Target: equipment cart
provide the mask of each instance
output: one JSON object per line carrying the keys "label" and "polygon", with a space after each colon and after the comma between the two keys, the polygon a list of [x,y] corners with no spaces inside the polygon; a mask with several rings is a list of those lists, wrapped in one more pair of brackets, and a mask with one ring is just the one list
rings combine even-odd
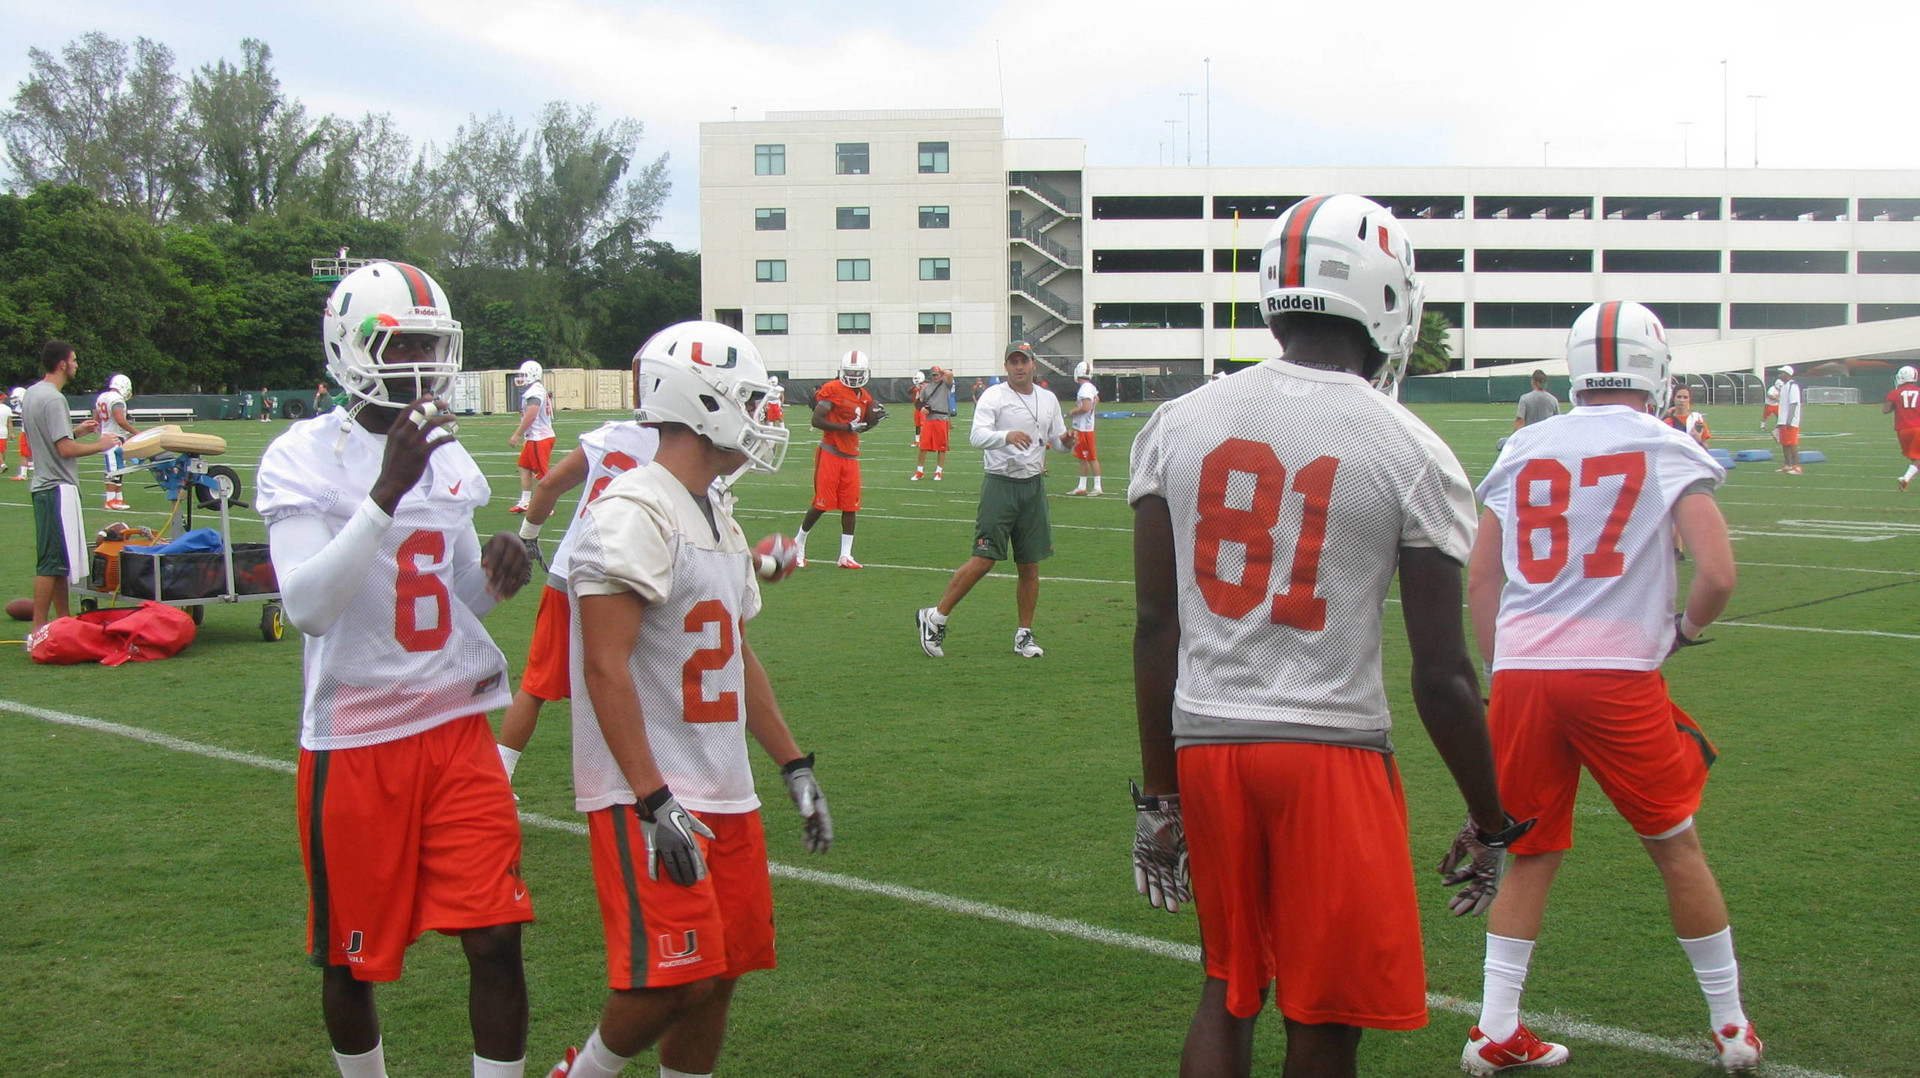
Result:
{"label": "equipment cart", "polygon": [[184,432],[177,426],[167,425],[143,431],[121,447],[128,463],[118,474],[149,470],[173,506],[173,513],[159,540],[166,541],[175,521],[184,521],[177,535],[192,530],[194,507],[219,512],[220,553],[149,555],[150,569],[141,576],[136,591],[127,591],[129,566],[124,556],[110,573],[102,555],[96,555],[88,587],[71,587],[83,612],[123,598],[158,601],[187,611],[196,625],[202,623],[206,606],[214,604],[264,602],[259,625],[263,639],[270,642],[284,638],[281,598],[263,545],[249,544],[240,571],[236,575],[234,545],[231,541],[230,506],[244,506],[240,476],[230,467],[206,464],[204,458],[225,453],[225,440],[217,436]]}

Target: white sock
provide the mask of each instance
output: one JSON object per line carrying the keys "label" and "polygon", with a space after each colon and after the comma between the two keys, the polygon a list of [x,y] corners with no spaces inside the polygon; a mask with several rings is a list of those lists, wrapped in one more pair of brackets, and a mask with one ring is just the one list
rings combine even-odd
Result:
{"label": "white sock", "polygon": [[1738,968],[1730,927],[1705,937],[1679,940],[1688,957],[1710,1009],[1711,1024],[1716,1030],[1728,1025],[1745,1026],[1747,1019],[1740,1001]]}
{"label": "white sock", "polygon": [[631,1057],[620,1057],[605,1046],[597,1028],[582,1049],[568,1074],[568,1078],[616,1078]]}
{"label": "white sock", "polygon": [[1102,486],[1102,480],[1100,476],[1095,476],[1092,481],[1092,489],[1097,493],[1103,493]]}
{"label": "white sock", "polygon": [[936,626],[944,626],[948,621],[948,617],[940,613],[937,608],[932,609],[928,616],[929,620]]}
{"label": "white sock", "polygon": [[508,747],[503,744],[498,744],[497,749],[508,778],[512,779],[518,761],[521,757],[522,753]]}
{"label": "white sock", "polygon": [[935,474],[940,476],[944,471],[944,467],[941,465],[936,465]]}
{"label": "white sock", "polygon": [[1084,491],[1087,487],[1088,482],[1087,477],[1083,475],[1079,479],[1075,489],[1077,491]]}
{"label": "white sock", "polygon": [[1903,476],[1903,481],[1910,482],[1914,479],[1916,475],[1920,475],[1920,464],[1910,464]]}
{"label": "white sock", "polygon": [[851,559],[854,541],[854,535],[850,534],[843,534],[840,538],[841,549],[840,550],[840,557],[844,559]]}
{"label": "white sock", "polygon": [[522,506],[528,506],[530,502],[531,491],[522,491],[515,505]]}
{"label": "white sock", "polygon": [[373,1049],[365,1053],[357,1055],[345,1055],[335,1050],[333,1056],[337,1067],[342,1078],[387,1078],[387,1073],[384,1065],[383,1042],[377,1042]]}
{"label": "white sock", "polygon": [[1535,941],[1504,937],[1489,933],[1486,937],[1482,1012],[1478,1024],[1480,1031],[1498,1044],[1510,1039],[1518,1029],[1520,1001]]}
{"label": "white sock", "polygon": [[924,474],[924,466],[917,465],[914,473],[916,476]]}
{"label": "white sock", "polygon": [[474,1078],[524,1078],[526,1061],[524,1057],[511,1062],[504,1062],[486,1059],[475,1053],[472,1063]]}
{"label": "white sock", "polygon": [[793,537],[793,540],[801,556],[804,556],[807,541],[808,533],[806,529],[803,528],[796,531]]}
{"label": "white sock", "polygon": [[659,1070],[660,1078],[713,1078],[712,1071],[699,1074],[677,1070],[662,1064]]}

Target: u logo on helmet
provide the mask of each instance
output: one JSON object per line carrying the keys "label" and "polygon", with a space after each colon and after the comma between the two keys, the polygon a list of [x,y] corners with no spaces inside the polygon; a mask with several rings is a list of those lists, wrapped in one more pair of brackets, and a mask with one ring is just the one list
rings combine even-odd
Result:
{"label": "u logo on helmet", "polygon": [[736,348],[729,347],[724,348],[724,361],[716,364],[710,361],[706,356],[706,351],[702,341],[692,341],[689,347],[689,361],[695,364],[723,369],[729,369],[735,367],[738,361],[738,353]]}

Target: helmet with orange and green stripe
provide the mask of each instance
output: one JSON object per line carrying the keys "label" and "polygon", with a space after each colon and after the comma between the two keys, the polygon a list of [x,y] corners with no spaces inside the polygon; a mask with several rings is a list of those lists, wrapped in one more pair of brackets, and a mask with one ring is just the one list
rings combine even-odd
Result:
{"label": "helmet with orange and green stripe", "polygon": [[1650,411],[1664,409],[1670,388],[1670,351],[1660,319],[1646,306],[1631,301],[1606,301],[1590,306],[1577,317],[1568,335],[1567,358],[1571,397],[1579,405],[1582,393],[1594,390],[1639,390],[1648,394]]}
{"label": "helmet with orange and green stripe", "polygon": [[423,395],[446,399],[451,393],[452,377],[462,366],[462,328],[452,316],[445,292],[429,275],[413,266],[397,262],[373,262],[351,272],[340,281],[328,299],[323,316],[323,347],[328,375],[359,407],[368,404],[400,409]]}
{"label": "helmet with orange and green stripe", "polygon": [[1335,316],[1358,321],[1383,359],[1366,372],[1377,388],[1395,396],[1418,333],[1424,294],[1414,272],[1414,249],[1403,227],[1384,206],[1362,196],[1339,194],[1308,197],[1290,207],[1272,227],[1262,248],[1259,266],[1263,315],[1270,327],[1276,319],[1297,313]]}

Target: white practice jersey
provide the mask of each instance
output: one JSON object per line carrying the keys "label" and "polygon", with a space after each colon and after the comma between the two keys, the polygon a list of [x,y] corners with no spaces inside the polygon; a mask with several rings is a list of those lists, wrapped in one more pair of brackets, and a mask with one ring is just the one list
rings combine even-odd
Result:
{"label": "white practice jersey", "polygon": [[536,414],[524,437],[529,441],[551,440],[556,436],[552,425],[553,405],[550,395],[542,383],[534,382],[522,389],[521,407],[523,412],[529,404],[537,405]]}
{"label": "white practice jersey", "polygon": [[1072,430],[1090,432],[1095,429],[1096,412],[1099,399],[1099,392],[1093,382],[1081,382],[1076,392],[1076,403],[1092,402],[1094,408],[1084,413],[1076,414],[1071,417]]}
{"label": "white practice jersey", "polygon": [[1648,414],[1624,405],[1577,407],[1556,422],[1524,428],[1511,437],[1477,494],[1500,521],[1505,582],[1496,627],[1494,669],[1658,669],[1671,646],[1676,580],[1671,510],[1686,493],[1710,492],[1724,480],[1725,469],[1691,438]]}
{"label": "white practice jersey", "polygon": [[14,429],[16,413],[12,407],[4,400],[0,398],[0,437],[4,437]]}
{"label": "white practice jersey", "polygon": [[1475,533],[1471,487],[1451,450],[1417,418],[1355,375],[1307,368],[1275,360],[1206,385],[1158,408],[1133,444],[1129,503],[1151,495],[1166,499],[1172,519],[1181,632],[1173,727],[1178,745],[1215,741],[1318,741],[1389,750],[1390,720],[1381,672],[1382,615],[1401,547],[1432,547],[1464,565]]}
{"label": "white practice jersey", "polygon": [[99,424],[99,431],[104,434],[110,434],[121,437],[129,436],[133,433],[114,419],[114,409],[120,409],[123,415],[127,403],[126,398],[119,393],[108,389],[97,396],[93,407],[93,417]]}
{"label": "white practice jersey", "polygon": [[1796,381],[1782,382],[1779,406],[1778,426],[1798,427],[1802,425],[1803,402],[1802,388]]}
{"label": "white practice jersey", "polygon": [[1768,387],[1765,396],[1765,402],[1770,405],[1779,405],[1783,381],[1777,380]]}
{"label": "white practice jersey", "polygon": [[[490,485],[465,448],[457,443],[434,451],[420,484],[403,496],[368,574],[345,609],[325,636],[303,636],[305,681],[301,744],[312,751],[352,748],[400,739],[460,717],[503,707],[511,701],[504,656],[459,594],[483,585],[472,515],[490,500]],[[259,463],[255,506],[269,526],[299,515],[318,515],[336,535],[363,505],[381,469],[386,437],[370,433],[337,408],[333,413],[293,424],[270,444]]]}
{"label": "white practice jersey", "polygon": [[562,591],[566,589],[567,572],[578,524],[586,515],[588,507],[617,476],[651,462],[658,445],[658,431],[633,421],[608,422],[581,436],[580,443],[587,456],[588,469],[576,511],[566,522],[567,527],[560,542],[548,562],[549,585]]}
{"label": "white practice jersey", "polygon": [[741,648],[743,625],[760,611],[760,593],[743,533],[721,500],[710,501],[711,521],[693,495],[661,465],[653,463],[615,478],[577,523],[569,575],[573,737],[576,809],[586,812],[637,800],[603,739],[585,680],[580,601],[584,596],[635,593],[646,603],[639,639],[627,666],[636,690],[650,750],[665,781],[682,805],[697,811],[740,813],[759,807],[748,759],[745,718],[745,666]]}

